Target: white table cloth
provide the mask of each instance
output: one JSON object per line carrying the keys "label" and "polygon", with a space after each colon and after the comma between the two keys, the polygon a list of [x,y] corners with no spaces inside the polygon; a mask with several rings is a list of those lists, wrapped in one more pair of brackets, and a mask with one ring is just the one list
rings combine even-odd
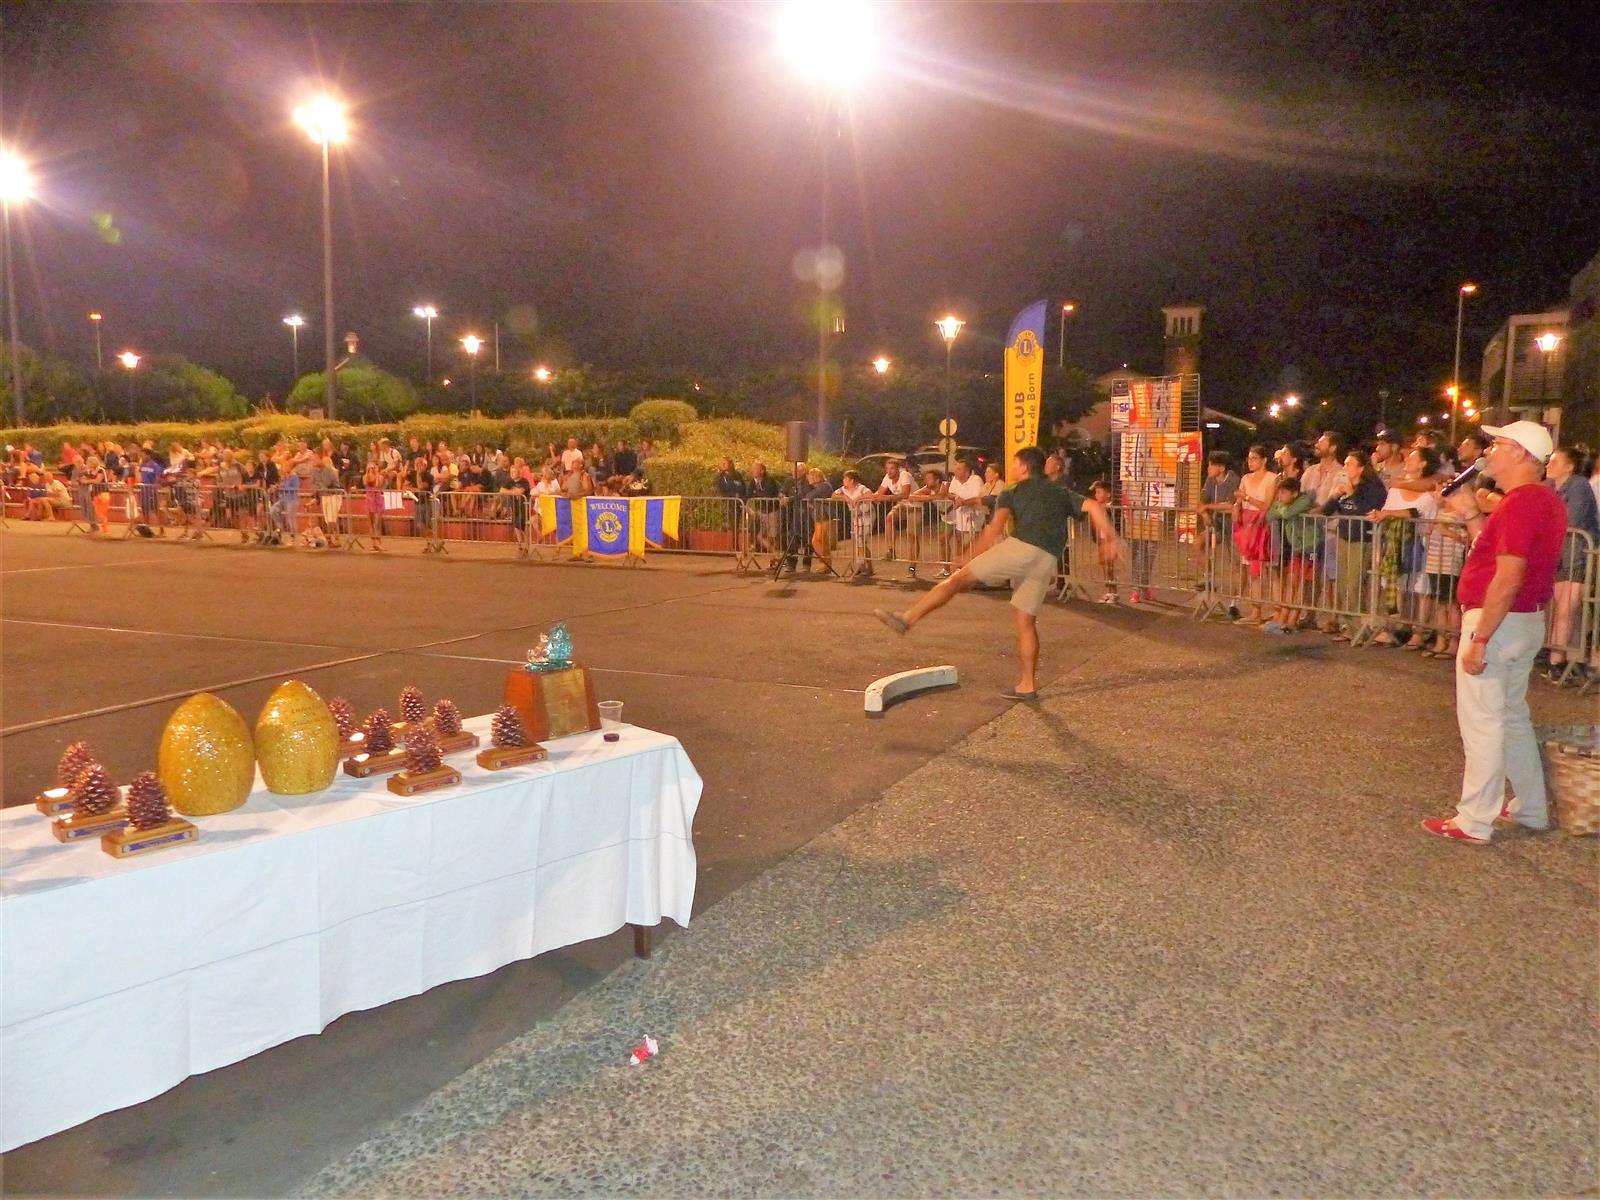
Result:
{"label": "white table cloth", "polygon": [[[340,773],[330,790],[303,797],[273,796],[258,782],[244,807],[198,820],[198,842],[120,861],[105,854],[97,843],[61,845],[32,805],[0,811],[0,1152],[159,1094],[185,1079],[326,1027],[333,1019],[632,925],[689,921],[697,875],[691,827],[702,781],[676,738],[626,726],[616,744],[593,732],[548,742],[548,760],[500,772],[483,771],[468,752],[446,759],[464,775],[460,785],[406,799],[389,792],[382,777],[362,781]],[[478,717],[465,727],[485,735],[490,718]]]}

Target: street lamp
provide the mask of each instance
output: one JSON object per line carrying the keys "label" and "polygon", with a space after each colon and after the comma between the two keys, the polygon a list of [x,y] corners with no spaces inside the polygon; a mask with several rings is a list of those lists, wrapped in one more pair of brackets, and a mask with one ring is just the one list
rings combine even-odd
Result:
{"label": "street lamp", "polygon": [[476,408],[476,359],[484,344],[483,340],[474,334],[469,334],[460,339],[462,345],[469,357],[470,394],[471,406]]}
{"label": "street lamp", "polygon": [[1452,403],[1450,421],[1450,442],[1455,445],[1457,431],[1456,398],[1459,394],[1460,384],[1460,368],[1464,306],[1465,297],[1476,293],[1478,286],[1470,282],[1464,282],[1458,288],[1458,309],[1456,327],[1454,363],[1451,389]]}
{"label": "street lamp", "polygon": [[534,369],[533,374],[535,380],[541,383],[548,383],[552,377],[552,372],[548,367],[541,365]]}
{"label": "street lamp", "polygon": [[344,105],[324,94],[294,111],[294,119],[320,148],[322,165],[323,265],[325,343],[325,405],[327,418],[331,420],[336,416],[335,351],[332,258],[330,146],[342,143],[348,138],[348,125]]}
{"label": "street lamp", "polygon": [[1534,339],[1534,343],[1542,352],[1542,376],[1540,394],[1540,402],[1542,406],[1548,398],[1548,379],[1550,358],[1562,340],[1561,336],[1551,332],[1547,332]]}
{"label": "street lamp", "polygon": [[4,245],[4,275],[8,313],[9,351],[16,424],[20,427],[25,423],[25,407],[19,353],[18,319],[15,295],[11,219],[12,205],[30,199],[33,188],[33,178],[27,163],[15,152],[0,152],[0,203],[3,207]]}
{"label": "street lamp", "polygon": [[1283,403],[1288,407],[1293,408],[1298,407],[1301,402],[1300,397],[1295,394],[1288,394],[1285,398]]}
{"label": "street lamp", "polygon": [[416,317],[424,319],[426,323],[427,367],[427,382],[432,383],[432,367],[431,330],[432,322],[438,315],[437,307],[429,305],[414,306],[413,313]]}
{"label": "street lamp", "polygon": [[101,338],[101,328],[103,321],[103,314],[99,312],[92,312],[87,315],[94,329],[97,371],[103,371],[103,364]]}
{"label": "street lamp", "polygon": [[298,314],[292,314],[283,318],[283,323],[291,328],[292,341],[293,371],[291,387],[293,386],[293,381],[297,381],[299,377],[298,362],[298,331],[305,323],[304,318]]}
{"label": "street lamp", "polygon": [[134,422],[135,417],[134,408],[134,377],[133,373],[141,360],[141,355],[130,350],[120,353],[116,358],[127,371],[128,410],[130,423]]}
{"label": "street lamp", "polygon": [[947,363],[945,395],[945,419],[949,419],[951,415],[951,375],[952,371],[951,356],[954,342],[965,322],[953,315],[948,315],[934,323],[945,342]]}
{"label": "street lamp", "polygon": [[1061,305],[1060,322],[1060,332],[1058,340],[1058,368],[1064,368],[1065,336],[1065,326],[1066,318],[1075,312],[1076,307],[1074,302],[1066,302]]}
{"label": "street lamp", "polygon": [[883,355],[873,359],[871,364],[877,374],[881,376],[887,374],[891,366],[891,360]]}

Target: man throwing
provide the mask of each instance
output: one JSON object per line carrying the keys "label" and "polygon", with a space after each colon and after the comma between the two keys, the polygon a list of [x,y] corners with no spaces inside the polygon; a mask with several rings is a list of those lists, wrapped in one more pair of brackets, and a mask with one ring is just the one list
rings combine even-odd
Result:
{"label": "man throwing", "polygon": [[[1530,672],[1546,631],[1541,608],[1551,599],[1566,528],[1566,507],[1553,491],[1540,483],[1553,444],[1550,434],[1536,422],[1518,421],[1503,427],[1484,426],[1481,432],[1493,438],[1483,468],[1505,494],[1487,519],[1465,488],[1446,501],[1466,521],[1474,539],[1460,575],[1457,596],[1463,611],[1456,675],[1458,724],[1464,747],[1465,767],[1461,798],[1454,817],[1423,820],[1423,830],[1441,838],[1472,844],[1489,843],[1495,818],[1502,816],[1524,827],[1543,830],[1548,824],[1544,775],[1526,698]],[[1508,779],[1514,795],[1508,804],[1504,796]]]}
{"label": "man throwing", "polygon": [[999,494],[995,516],[978,539],[973,558],[950,578],[941,582],[902,614],[880,609],[874,615],[902,635],[929,614],[974,585],[1008,583],[1012,586],[1019,650],[1019,682],[1003,696],[1013,701],[1036,701],[1039,646],[1036,618],[1060,565],[1066,541],[1067,519],[1088,519],[1094,527],[1102,562],[1112,562],[1118,555],[1117,539],[1102,505],[1043,479],[1044,453],[1034,446],[1017,451],[1014,462],[1017,484]]}

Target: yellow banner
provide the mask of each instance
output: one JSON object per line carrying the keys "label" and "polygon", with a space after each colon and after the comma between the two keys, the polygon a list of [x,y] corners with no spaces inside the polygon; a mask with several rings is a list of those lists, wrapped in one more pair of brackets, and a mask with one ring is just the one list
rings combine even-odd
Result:
{"label": "yellow banner", "polygon": [[1011,326],[1004,355],[1004,386],[1005,474],[1008,482],[1016,483],[1013,457],[1018,450],[1038,443],[1043,364],[1042,335],[1046,304],[1040,301],[1019,313]]}

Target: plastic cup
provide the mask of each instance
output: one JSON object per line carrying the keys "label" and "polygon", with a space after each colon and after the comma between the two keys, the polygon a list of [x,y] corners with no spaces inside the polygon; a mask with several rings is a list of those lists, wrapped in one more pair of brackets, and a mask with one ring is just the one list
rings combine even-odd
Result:
{"label": "plastic cup", "polygon": [[623,701],[600,701],[597,706],[601,720],[601,726],[605,741],[616,741],[620,739],[620,732],[622,724],[622,717]]}

